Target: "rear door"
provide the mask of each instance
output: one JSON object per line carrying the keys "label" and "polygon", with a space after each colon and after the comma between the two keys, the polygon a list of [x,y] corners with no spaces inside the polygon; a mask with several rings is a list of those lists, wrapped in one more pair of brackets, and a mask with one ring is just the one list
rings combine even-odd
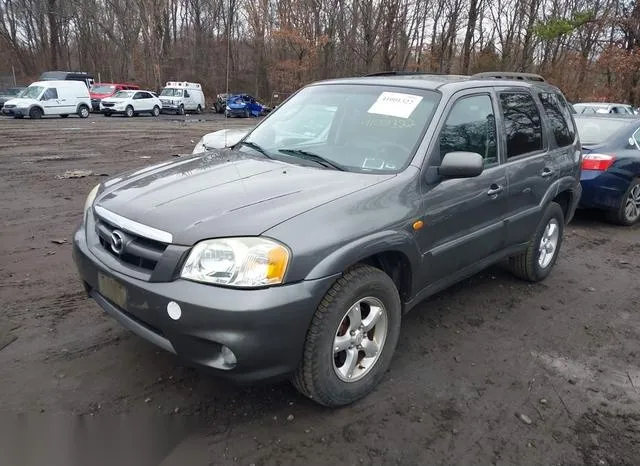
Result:
{"label": "rear door", "polygon": [[422,286],[427,286],[460,272],[502,250],[505,243],[504,221],[507,215],[508,182],[504,166],[501,162],[500,149],[496,135],[496,121],[497,103],[491,88],[470,90],[456,94],[444,112],[445,118],[439,123],[438,136],[429,156],[429,166],[439,166],[443,156],[450,152],[461,151],[480,153],[486,162],[483,173],[474,178],[441,180],[434,182],[424,182],[423,205],[425,227],[418,231],[418,242],[423,255]]}
{"label": "rear door", "polygon": [[502,132],[506,154],[506,172],[509,184],[509,194],[508,203],[509,217],[507,223],[507,242],[509,246],[528,242],[537,226],[542,214],[542,203],[546,193],[559,175],[556,160],[558,156],[554,141],[549,140],[547,127],[541,118],[542,106],[529,88],[503,88],[498,91],[502,121]]}

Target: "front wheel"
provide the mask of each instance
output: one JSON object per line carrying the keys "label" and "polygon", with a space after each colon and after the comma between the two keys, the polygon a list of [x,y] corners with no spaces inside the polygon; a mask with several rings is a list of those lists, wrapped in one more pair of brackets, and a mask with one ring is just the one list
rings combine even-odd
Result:
{"label": "front wheel", "polygon": [[152,109],[152,114],[154,117],[158,117],[160,114],[160,108],[158,106],[154,106],[153,111]]}
{"label": "front wheel", "polygon": [[316,310],[306,336],[302,360],[292,380],[295,387],[303,394],[321,404],[330,407],[344,406],[363,398],[376,388],[389,366],[399,338],[401,319],[401,305],[398,291],[392,279],[382,271],[371,266],[359,265],[346,272],[338,279],[327,293]]}
{"label": "front wheel", "polygon": [[132,106],[127,106],[125,110],[125,116],[129,118],[133,117],[134,115],[134,110]]}
{"label": "front wheel", "polygon": [[609,213],[609,220],[620,225],[629,226],[633,225],[640,220],[640,179],[633,179],[622,200],[618,210]]}
{"label": "front wheel", "polygon": [[555,264],[562,243],[565,219],[563,210],[559,204],[555,202],[551,202],[547,208],[537,229],[532,239],[528,244],[527,249],[518,255],[510,258],[509,263],[512,273],[519,278],[532,282],[536,282],[541,281],[547,277]]}
{"label": "front wheel", "polygon": [[43,115],[43,110],[38,107],[34,107],[30,110],[29,115],[31,119],[41,119]]}
{"label": "front wheel", "polygon": [[177,114],[180,115],[184,115],[185,113],[184,105],[180,105],[177,111]]}

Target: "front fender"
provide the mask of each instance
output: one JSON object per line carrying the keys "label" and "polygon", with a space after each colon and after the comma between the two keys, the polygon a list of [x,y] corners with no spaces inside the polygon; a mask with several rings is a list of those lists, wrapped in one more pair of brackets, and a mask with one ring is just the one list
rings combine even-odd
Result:
{"label": "front fender", "polygon": [[[403,254],[410,265],[413,277],[419,268],[420,252],[412,234],[406,231],[381,231],[358,239],[335,250],[321,260],[307,275],[306,279],[313,280],[343,272],[349,267],[373,255],[385,252],[397,252]],[[411,287],[413,291],[413,282]]]}

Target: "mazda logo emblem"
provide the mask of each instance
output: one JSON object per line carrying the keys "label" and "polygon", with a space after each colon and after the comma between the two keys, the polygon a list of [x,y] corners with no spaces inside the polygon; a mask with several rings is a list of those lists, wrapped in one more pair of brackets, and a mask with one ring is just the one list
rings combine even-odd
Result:
{"label": "mazda logo emblem", "polygon": [[124,237],[123,233],[118,230],[114,230],[111,234],[111,249],[115,254],[120,255],[124,248]]}

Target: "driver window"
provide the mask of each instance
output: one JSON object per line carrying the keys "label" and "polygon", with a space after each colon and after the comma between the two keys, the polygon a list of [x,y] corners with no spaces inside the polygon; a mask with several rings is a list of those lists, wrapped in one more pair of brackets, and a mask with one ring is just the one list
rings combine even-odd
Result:
{"label": "driver window", "polygon": [[57,89],[53,88],[48,88],[45,92],[43,96],[44,98],[44,100],[49,100],[56,99],[58,98]]}
{"label": "driver window", "polygon": [[186,98],[190,97],[189,93],[185,90],[184,93],[184,97]]}
{"label": "driver window", "polygon": [[488,94],[465,97],[458,100],[453,106],[440,133],[439,142],[440,158],[444,157],[447,153],[461,151],[478,153],[484,157],[485,167],[498,164],[495,118],[491,99]]}

